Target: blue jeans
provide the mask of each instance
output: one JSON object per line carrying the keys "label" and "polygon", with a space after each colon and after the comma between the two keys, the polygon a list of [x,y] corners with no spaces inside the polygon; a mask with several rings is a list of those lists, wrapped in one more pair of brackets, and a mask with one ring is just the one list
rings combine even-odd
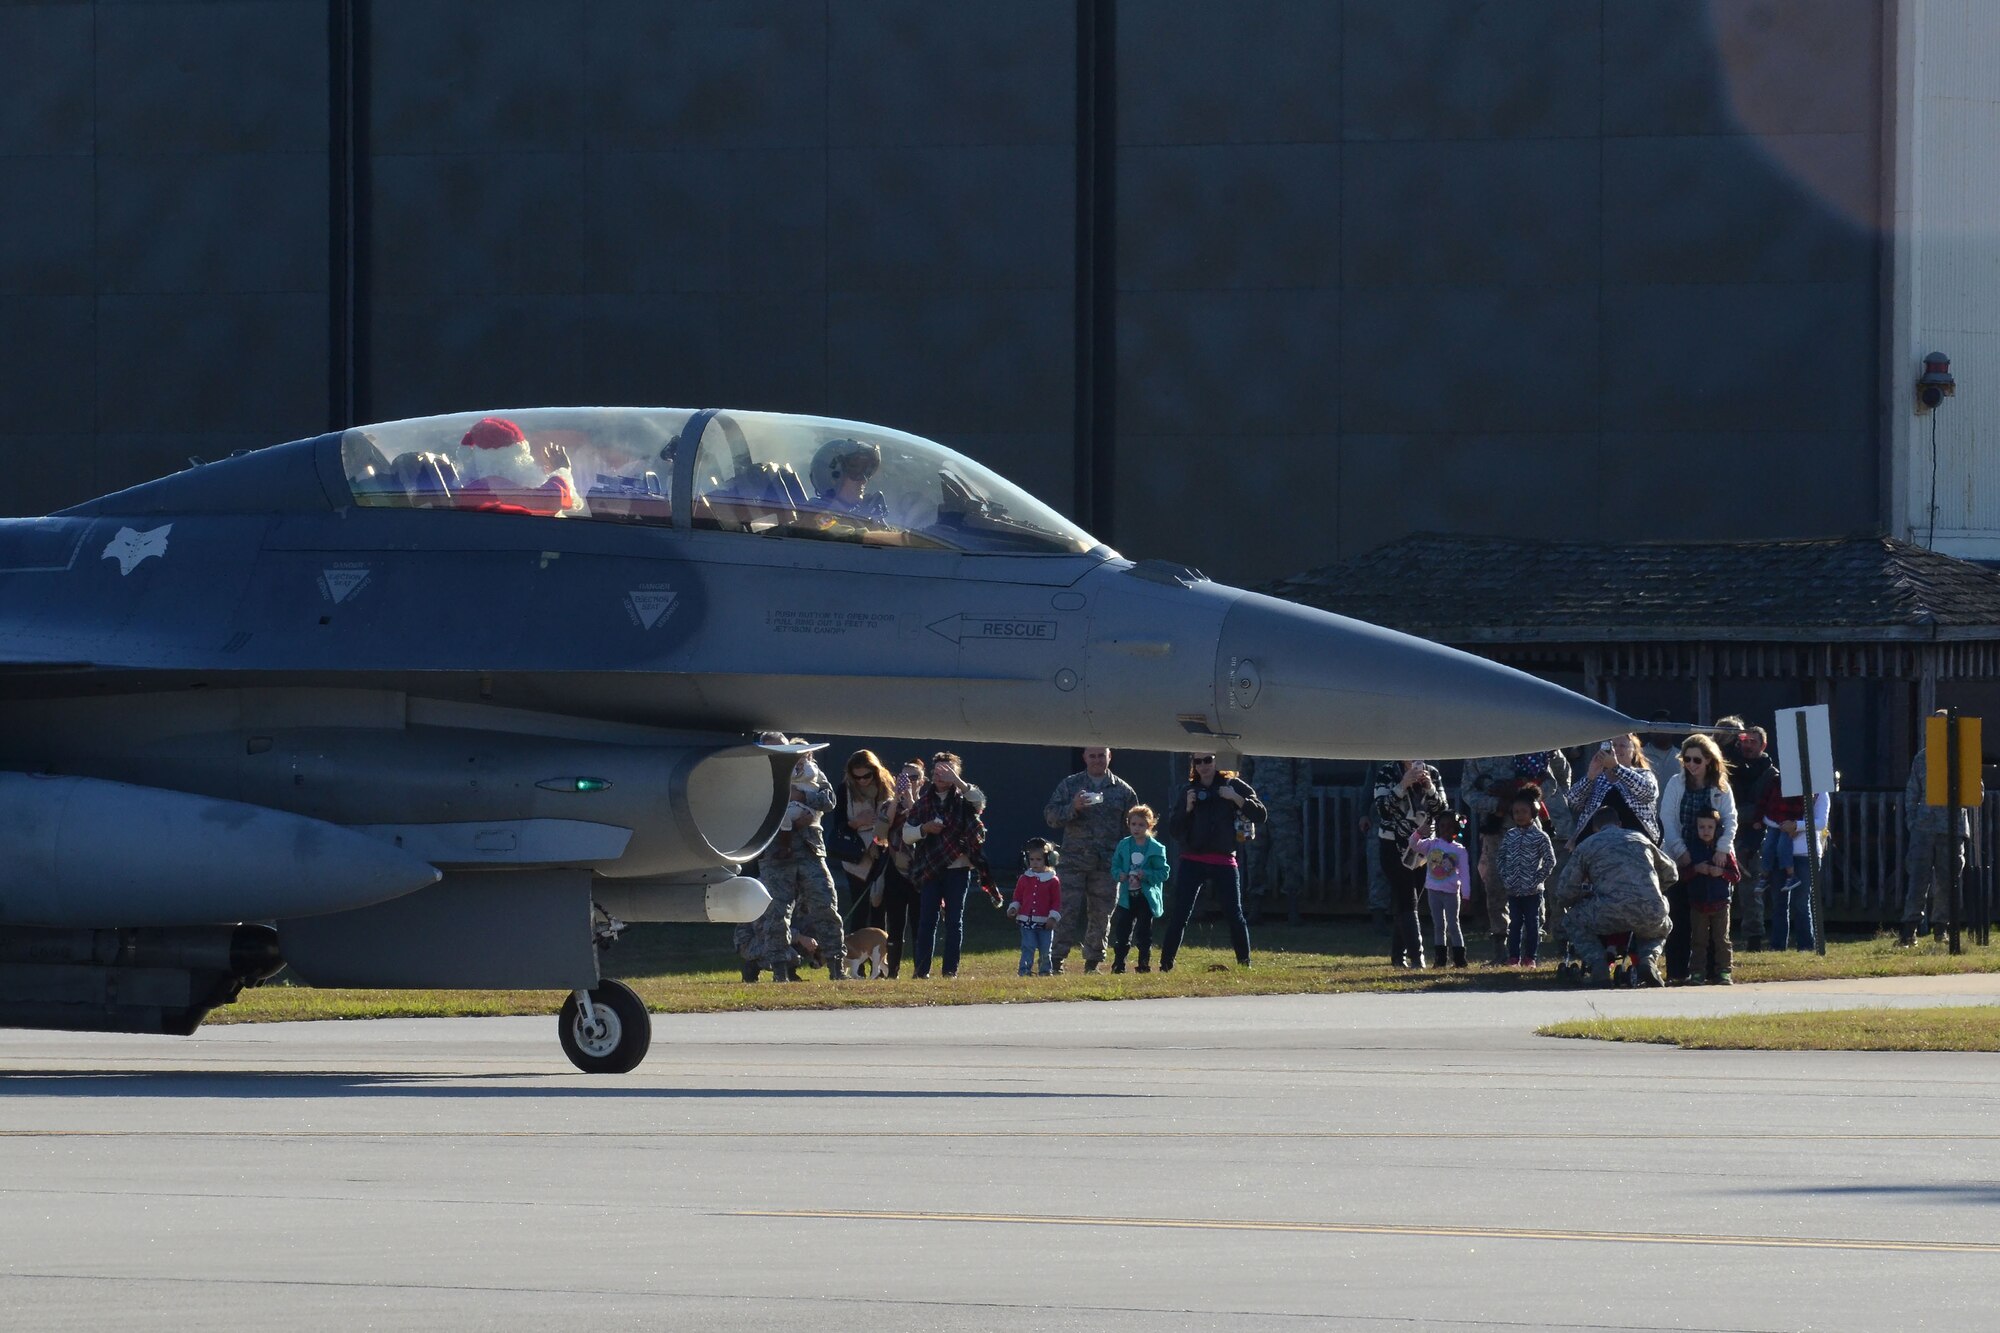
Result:
{"label": "blue jeans", "polygon": [[1224,916],[1228,922],[1238,962],[1248,964],[1251,959],[1247,923],[1242,903],[1239,866],[1190,861],[1183,857],[1177,874],[1178,896],[1169,911],[1161,952],[1162,969],[1170,970],[1179,949],[1185,929],[1192,916],[1200,893],[1204,886],[1213,884],[1219,893]]}
{"label": "blue jeans", "polygon": [[1774,880],[1767,894],[1771,923],[1769,942],[1773,950],[1782,951],[1789,947],[1811,952],[1815,947],[1810,861],[1801,857],[1797,873],[1780,885]]}
{"label": "blue jeans", "polygon": [[929,977],[939,921],[942,914],[945,933],[941,951],[944,976],[954,976],[958,970],[962,939],[963,915],[972,872],[969,867],[946,869],[921,886],[919,927],[914,949],[914,970],[917,978]]}
{"label": "blue jeans", "polygon": [[1792,873],[1794,853],[1792,837],[1779,829],[1766,829],[1763,843],[1762,858],[1767,887],[1773,887],[1790,878]]}
{"label": "blue jeans", "polygon": [[1046,976],[1052,972],[1053,927],[1046,925],[1033,925],[1024,921],[1019,923],[1020,945],[1019,975],[1028,976],[1034,968],[1037,951],[1040,955],[1040,974]]}
{"label": "blue jeans", "polygon": [[1532,963],[1538,958],[1539,924],[1542,898],[1540,894],[1519,896],[1510,895],[1508,899],[1509,914],[1508,956]]}

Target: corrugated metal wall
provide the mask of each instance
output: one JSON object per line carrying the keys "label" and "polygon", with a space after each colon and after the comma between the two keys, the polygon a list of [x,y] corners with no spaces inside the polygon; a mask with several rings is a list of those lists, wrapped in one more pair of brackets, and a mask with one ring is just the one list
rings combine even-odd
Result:
{"label": "corrugated metal wall", "polygon": [[1914,0],[1914,87],[1904,114],[1915,114],[1905,140],[1914,147],[1914,343],[1909,350],[1912,383],[1925,353],[1940,350],[1950,357],[1959,392],[1935,413],[1915,420],[1910,434],[1908,495],[1911,532],[1921,542],[1931,531],[1935,431],[1935,547],[1972,558],[2000,559],[2000,363],[2000,75],[1994,64],[2000,49],[2000,5],[1990,0]]}

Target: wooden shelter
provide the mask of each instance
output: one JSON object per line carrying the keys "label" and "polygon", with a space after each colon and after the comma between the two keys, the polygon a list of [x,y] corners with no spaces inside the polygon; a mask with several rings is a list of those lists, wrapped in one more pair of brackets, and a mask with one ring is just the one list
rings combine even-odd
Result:
{"label": "wooden shelter", "polygon": [[1606,543],[1416,534],[1357,557],[1277,581],[1264,590],[1294,601],[1420,635],[1559,681],[1641,718],[1663,712],[1677,721],[1709,722],[1729,712],[1768,724],[1770,708],[1817,702],[1834,704],[1839,752],[1847,785],[1900,786],[1917,743],[1916,720],[1942,702],[1963,703],[1972,713],[2000,700],[2000,572],[1880,535],[1784,541]]}

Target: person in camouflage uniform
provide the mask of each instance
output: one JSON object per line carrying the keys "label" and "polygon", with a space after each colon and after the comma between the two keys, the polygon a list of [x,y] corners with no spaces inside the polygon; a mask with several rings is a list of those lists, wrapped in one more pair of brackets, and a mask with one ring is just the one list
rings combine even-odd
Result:
{"label": "person in camouflage uniform", "polygon": [[1498,877],[1498,850],[1506,829],[1509,804],[1514,793],[1530,783],[1540,788],[1555,842],[1563,844],[1571,833],[1566,795],[1571,783],[1571,767],[1560,749],[1548,752],[1467,760],[1462,771],[1461,798],[1476,821],[1479,836],[1478,877],[1485,896],[1491,941],[1496,964],[1506,959],[1510,926],[1508,897]]}
{"label": "person in camouflage uniform", "polygon": [[736,925],[731,937],[742,962],[742,979],[747,982],[755,982],[762,971],[768,970],[774,982],[791,980],[798,958],[790,943],[792,904],[789,900],[781,904],[774,897],[757,920]]}
{"label": "person in camouflage uniform", "polygon": [[1249,761],[1250,777],[1271,816],[1262,831],[1261,853],[1255,858],[1258,872],[1253,882],[1246,872],[1246,915],[1253,924],[1261,920],[1266,893],[1274,892],[1286,899],[1288,919],[1296,923],[1298,916],[1298,898],[1305,886],[1304,805],[1310,784],[1310,762],[1276,757],[1259,757]]}
{"label": "person in camouflage uniform", "polygon": [[1081,938],[1086,971],[1096,972],[1101,965],[1117,890],[1111,874],[1111,857],[1126,833],[1125,816],[1138,801],[1135,789],[1110,771],[1111,749],[1094,745],[1083,750],[1084,770],[1066,777],[1055,789],[1043,810],[1046,825],[1061,832],[1062,917],[1056,933],[1054,971],[1063,972],[1066,957]]}
{"label": "person in camouflage uniform", "polygon": [[[835,796],[831,782],[808,753],[799,755],[792,774],[790,798],[779,832],[759,860],[759,875],[772,901],[757,921],[737,928],[734,938],[748,977],[758,967],[771,969],[773,980],[794,979],[799,956],[792,944],[794,928],[810,935],[820,946],[820,960],[827,965],[830,979],[845,980],[845,938],[832,877],[826,862],[820,816],[834,808]],[[760,738],[770,744],[796,744],[779,735]]]}
{"label": "person in camouflage uniform", "polygon": [[1643,832],[1620,827],[1615,812],[1600,811],[1558,875],[1551,897],[1551,910],[1560,911],[1559,931],[1596,981],[1609,980],[1609,964],[1598,936],[1630,931],[1634,950],[1657,985],[1665,983],[1661,952],[1672,925],[1662,885],[1677,873],[1674,861]]}
{"label": "person in camouflage uniform", "polygon": [[1963,870],[1972,829],[1965,809],[1957,811],[1960,836],[1957,860],[1952,856],[1950,812],[1945,807],[1926,804],[1927,747],[1917,750],[1902,798],[1904,823],[1908,833],[1907,888],[1899,930],[1899,944],[1912,945],[1925,927],[1927,906],[1930,930],[1941,933],[1952,923],[1952,887]]}

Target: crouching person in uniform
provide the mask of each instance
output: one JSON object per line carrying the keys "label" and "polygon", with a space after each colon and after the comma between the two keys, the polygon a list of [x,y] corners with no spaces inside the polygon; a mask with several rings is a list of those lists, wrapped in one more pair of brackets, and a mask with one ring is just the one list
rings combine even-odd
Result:
{"label": "crouching person in uniform", "polygon": [[[760,860],[761,878],[773,902],[754,926],[758,958],[773,970],[774,980],[795,967],[799,957],[791,945],[793,929],[811,936],[820,944],[820,957],[832,980],[845,980],[845,936],[832,877],[826,861],[821,816],[835,807],[833,785],[809,753],[799,755],[792,772],[789,801],[777,835]],[[776,733],[766,733],[759,739],[772,744],[795,743]],[[746,972],[753,961],[746,952]]]}
{"label": "crouching person in uniform", "polygon": [[1595,981],[1609,981],[1609,963],[1598,937],[1630,931],[1634,952],[1655,984],[1663,984],[1662,950],[1672,924],[1662,886],[1676,873],[1674,861],[1643,832],[1621,826],[1615,810],[1600,808],[1560,873],[1551,897],[1553,907],[1562,911],[1560,929]]}
{"label": "crouching person in uniform", "polygon": [[742,980],[755,983],[762,971],[768,971],[772,982],[795,981],[798,955],[791,945],[792,900],[780,902],[773,888],[770,903],[755,921],[738,924],[733,931],[733,943],[742,961]]}

